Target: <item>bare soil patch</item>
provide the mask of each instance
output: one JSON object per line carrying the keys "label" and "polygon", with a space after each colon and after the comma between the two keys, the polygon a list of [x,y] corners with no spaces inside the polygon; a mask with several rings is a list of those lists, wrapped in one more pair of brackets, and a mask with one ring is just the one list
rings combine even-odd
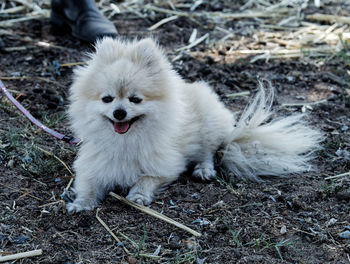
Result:
{"label": "bare soil patch", "polygon": [[[76,154],[76,148],[55,140],[30,124],[1,93],[0,98],[0,254],[10,254],[42,248],[42,256],[20,260],[16,263],[350,263],[350,239],[342,238],[338,235],[350,229],[350,175],[329,179],[325,178],[350,172],[350,48],[349,23],[312,19],[307,17],[316,13],[350,17],[350,4],[346,1],[322,1],[322,7],[315,6],[316,1],[292,1],[281,6],[281,1],[204,1],[195,8],[193,1],[172,1],[173,5],[160,1],[115,2],[121,12],[114,14],[109,1],[104,1],[100,6],[116,25],[121,36],[128,38],[153,36],[157,38],[173,62],[174,68],[188,81],[204,80],[210,83],[226,105],[234,111],[242,110],[250,97],[231,95],[242,92],[255,93],[259,77],[270,80],[276,89],[275,109],[281,116],[304,110],[310,123],[324,132],[326,138],[315,162],[316,171],[260,183],[231,182],[227,178],[205,183],[194,180],[186,173],[154,201],[150,207],[202,233],[202,237],[198,238],[108,197],[100,205],[100,216],[115,233],[130,252],[130,257],[96,219],[96,210],[69,215],[65,212],[64,203],[60,196],[71,178],[70,174],[58,160],[41,152],[36,146],[47,149],[70,167]],[[84,52],[94,49],[91,45],[77,41],[68,34],[57,35],[52,30],[47,17],[1,26],[1,22],[28,16],[34,11],[28,7],[18,13],[0,13],[0,77],[9,89],[33,115],[54,129],[69,134],[65,112],[73,67],[65,64],[84,61]],[[175,19],[151,31],[147,28],[166,18],[176,14],[171,11],[184,12]],[[191,48],[176,50],[188,45],[195,28],[197,33],[196,41],[208,33],[208,37]],[[223,14],[247,14],[255,11],[253,17],[224,18]],[[22,5],[18,2],[5,1],[2,10]],[[49,9],[45,3],[38,3],[43,10]],[[152,257],[141,254],[152,254],[159,249],[157,256]],[[272,15],[261,17],[261,12]],[[153,7],[166,9],[157,11]]]}

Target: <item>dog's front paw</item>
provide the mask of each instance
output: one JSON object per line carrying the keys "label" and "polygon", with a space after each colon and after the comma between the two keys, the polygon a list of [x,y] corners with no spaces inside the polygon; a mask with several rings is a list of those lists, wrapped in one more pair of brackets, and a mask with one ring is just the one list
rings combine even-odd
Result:
{"label": "dog's front paw", "polygon": [[141,205],[148,206],[152,201],[153,200],[151,196],[149,196],[136,192],[134,192],[130,191],[130,193],[125,197],[130,201],[132,201],[137,203]]}
{"label": "dog's front paw", "polygon": [[95,208],[98,204],[98,202],[94,199],[75,199],[74,202],[68,203],[66,207],[68,213],[80,212],[81,211],[87,210],[91,210]]}
{"label": "dog's front paw", "polygon": [[192,175],[195,177],[200,178],[203,180],[208,180],[212,179],[216,177],[216,172],[212,163],[204,162],[196,165],[195,167]]}

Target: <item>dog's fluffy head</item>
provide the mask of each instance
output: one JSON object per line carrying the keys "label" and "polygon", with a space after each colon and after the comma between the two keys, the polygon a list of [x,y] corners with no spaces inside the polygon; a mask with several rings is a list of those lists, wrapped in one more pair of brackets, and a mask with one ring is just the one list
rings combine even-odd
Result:
{"label": "dog's fluffy head", "polygon": [[171,84],[175,82],[171,79],[176,77],[163,53],[152,39],[145,39],[140,41],[126,42],[109,38],[104,38],[96,44],[96,52],[91,55],[87,66],[75,69],[75,79],[71,88],[71,106],[69,110],[73,128],[78,135],[83,133],[88,127],[110,130],[118,134],[129,134],[138,126],[144,127],[148,125],[162,113],[162,108],[166,107],[167,103],[170,99],[174,89]]}

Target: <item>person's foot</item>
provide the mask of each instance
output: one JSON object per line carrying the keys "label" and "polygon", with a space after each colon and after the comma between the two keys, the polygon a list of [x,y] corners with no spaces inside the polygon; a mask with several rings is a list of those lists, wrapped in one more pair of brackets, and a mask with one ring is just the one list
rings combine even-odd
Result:
{"label": "person's foot", "polygon": [[68,26],[71,31],[73,36],[81,40],[89,42],[94,42],[98,39],[107,36],[116,37],[118,34],[114,25],[100,13],[95,4],[95,0],[51,0],[51,15],[50,19],[54,26],[55,26],[62,30]]}

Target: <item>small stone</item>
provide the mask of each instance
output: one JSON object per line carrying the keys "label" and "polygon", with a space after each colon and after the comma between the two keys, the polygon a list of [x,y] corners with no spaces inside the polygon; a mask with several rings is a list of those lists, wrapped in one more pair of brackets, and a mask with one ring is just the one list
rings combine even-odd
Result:
{"label": "small stone", "polygon": [[340,129],[344,132],[346,131],[350,128],[346,125],[345,125]]}
{"label": "small stone", "polygon": [[280,234],[285,234],[287,231],[287,229],[285,225],[283,225],[280,230]]}
{"label": "small stone", "polygon": [[338,236],[343,239],[350,239],[350,231],[348,230],[346,231],[345,231],[339,234]]}
{"label": "small stone", "polygon": [[334,225],[337,221],[337,219],[333,218],[330,219],[330,220],[325,223],[326,227],[329,227]]}
{"label": "small stone", "polygon": [[186,239],[182,240],[182,244],[183,242],[187,247],[189,249],[193,249],[197,248],[198,244],[195,238],[193,237],[191,237],[186,240],[184,240]]}
{"label": "small stone", "polygon": [[216,208],[223,207],[225,204],[226,203],[222,200],[221,200],[216,203],[212,205],[212,208]]}
{"label": "small stone", "polygon": [[318,238],[321,242],[326,241],[327,241],[328,238],[326,234],[322,233],[316,233],[316,234]]}
{"label": "small stone", "polygon": [[341,191],[336,194],[337,199],[342,200],[350,200],[350,190],[345,190],[347,191]]}
{"label": "small stone", "polygon": [[201,226],[210,224],[210,221],[209,221],[205,219],[201,219],[199,218],[195,220],[191,223],[194,224],[199,224]]}
{"label": "small stone", "polygon": [[343,158],[347,160],[350,160],[350,152],[349,152],[346,150],[339,149],[336,151],[336,155],[339,157]]}
{"label": "small stone", "polygon": [[19,72],[13,72],[9,74],[13,77],[17,77],[21,76],[21,73]]}
{"label": "small stone", "polygon": [[293,76],[287,76],[287,80],[290,82],[293,82],[295,79],[295,77]]}
{"label": "small stone", "polygon": [[14,160],[12,159],[8,161],[7,165],[9,168],[13,168],[14,166]]}
{"label": "small stone", "polygon": [[276,199],[271,195],[268,197],[275,203],[276,203]]}
{"label": "small stone", "polygon": [[128,256],[127,260],[129,264],[136,264],[137,262],[136,258],[132,257],[133,256]]}
{"label": "small stone", "polygon": [[27,239],[28,241],[29,237],[24,235],[21,235],[17,237],[12,239],[11,242],[17,244],[23,244]]}

